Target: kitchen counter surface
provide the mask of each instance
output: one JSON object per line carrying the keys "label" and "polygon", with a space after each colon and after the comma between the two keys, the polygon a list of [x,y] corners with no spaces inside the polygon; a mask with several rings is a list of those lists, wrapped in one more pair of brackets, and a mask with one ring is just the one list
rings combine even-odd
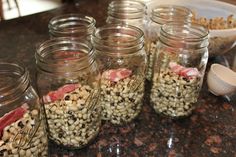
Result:
{"label": "kitchen counter surface", "polygon": [[[235,101],[228,102],[221,97],[217,97],[208,92],[206,84],[204,83],[199,101],[199,106],[191,116],[183,119],[173,120],[162,117],[156,114],[145,100],[143,109],[141,114],[131,123],[121,127],[111,125],[108,123],[104,123],[97,138],[88,146],[79,150],[66,150],[50,142],[49,152],[49,156],[56,157],[69,157],[67,156],[76,157],[236,157],[236,106]],[[0,22],[0,58],[10,59],[14,58],[23,62],[30,71],[33,84],[35,79],[35,62],[34,55],[36,45],[49,38],[47,25],[50,19],[58,14],[67,13],[80,13],[92,16],[97,20],[97,28],[105,23],[107,5],[109,0],[82,0],[75,4],[70,4],[54,10],[19,18],[14,20],[4,21]],[[236,51],[236,47],[224,56],[232,65],[232,59]],[[209,60],[208,68],[214,60],[214,58]],[[236,4],[236,0],[226,0],[229,2]]]}

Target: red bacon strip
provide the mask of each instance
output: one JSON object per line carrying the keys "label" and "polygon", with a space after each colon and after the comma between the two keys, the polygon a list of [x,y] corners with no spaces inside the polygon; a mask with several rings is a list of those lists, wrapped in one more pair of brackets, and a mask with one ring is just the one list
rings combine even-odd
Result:
{"label": "red bacon strip", "polygon": [[104,72],[103,73],[103,78],[104,78],[113,82],[117,82],[128,77],[132,74],[132,71],[128,69],[124,68],[120,68],[118,69],[111,69]]}
{"label": "red bacon strip", "polygon": [[23,116],[26,112],[28,108],[28,105],[27,104],[23,104],[22,106],[17,108],[6,114],[2,117],[0,119],[0,137],[2,137],[3,131],[6,126],[10,125],[23,117]]}
{"label": "red bacon strip", "polygon": [[192,77],[197,76],[201,75],[200,74],[197,68],[187,68],[178,64],[175,62],[170,62],[169,65],[170,68],[172,72],[173,72],[179,75],[189,79]]}
{"label": "red bacon strip", "polygon": [[69,84],[65,85],[61,87],[57,90],[55,91],[51,91],[45,96],[43,96],[43,99],[44,103],[48,103],[53,102],[57,100],[59,100],[63,98],[65,94],[71,92],[80,87],[80,85],[78,84]]}

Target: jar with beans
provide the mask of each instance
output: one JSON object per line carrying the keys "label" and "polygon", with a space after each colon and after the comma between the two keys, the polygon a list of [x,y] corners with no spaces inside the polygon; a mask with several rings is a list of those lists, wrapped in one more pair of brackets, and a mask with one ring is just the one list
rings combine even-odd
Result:
{"label": "jar with beans", "polygon": [[19,63],[8,61],[0,61],[0,126],[0,157],[9,157],[13,156],[22,157],[44,157],[48,156],[48,144],[45,126],[45,119],[42,113],[43,110],[41,109],[38,96],[33,88],[30,83],[29,77],[29,73],[23,65]]}
{"label": "jar with beans", "polygon": [[112,1],[111,4],[110,2],[108,7],[106,23],[109,24],[124,24],[131,25],[137,27],[143,31],[144,35],[144,39],[146,40],[146,31],[147,33],[146,26],[146,7],[144,3],[140,1],[125,0],[121,1]]}
{"label": "jar with beans", "polygon": [[96,22],[96,20],[92,17],[80,14],[62,14],[64,15],[59,15],[54,17],[50,20],[48,25],[49,31],[51,38],[60,37],[70,37],[79,38],[83,39],[86,38],[89,40],[91,40],[91,36],[94,31],[95,31],[96,27],[95,28]]}
{"label": "jar with beans", "polygon": [[38,47],[35,56],[36,56],[37,72],[37,85],[40,96],[46,113],[46,117],[49,135],[50,140],[59,145],[70,148],[75,149],[85,146],[97,136],[101,123],[101,109],[98,103],[100,92],[100,75],[97,64],[94,59],[94,53],[92,45],[88,41],[68,38],[54,38],[43,43]]}
{"label": "jar with beans", "polygon": [[139,28],[133,26],[127,25],[107,25],[97,29],[94,34],[92,41],[95,46],[96,52],[96,56],[99,62],[100,71],[102,72],[101,83],[101,92],[100,103],[102,107],[102,118],[109,121],[113,124],[121,125],[129,122],[133,120],[140,113],[141,109],[144,92],[144,75],[146,63],[146,54],[144,50],[143,33]]}
{"label": "jar with beans", "polygon": [[182,6],[168,5],[159,5],[154,1],[149,3],[148,2],[147,12],[148,16],[147,21],[147,30],[146,34],[147,38],[145,43],[146,49],[147,47],[148,61],[148,65],[146,77],[148,81],[152,82],[151,81],[153,74],[153,64],[154,54],[156,51],[157,44],[159,36],[160,29],[163,24],[170,22],[191,22],[192,14],[191,10],[187,8]]}
{"label": "jar with beans", "polygon": [[154,61],[154,68],[153,85],[151,91],[151,102],[156,112],[174,118],[188,116],[196,106],[199,94],[202,84],[206,66],[208,59],[208,30],[205,28],[199,25],[188,23],[167,23],[169,24],[164,24],[161,28],[159,41],[157,49],[157,55]]}

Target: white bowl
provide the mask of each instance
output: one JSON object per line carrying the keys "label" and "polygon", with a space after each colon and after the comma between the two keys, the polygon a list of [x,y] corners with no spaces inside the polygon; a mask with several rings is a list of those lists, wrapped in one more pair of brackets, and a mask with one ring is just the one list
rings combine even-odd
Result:
{"label": "white bowl", "polygon": [[224,66],[220,64],[212,64],[209,72],[208,73],[207,78],[208,90],[212,93],[217,96],[221,96],[230,94],[236,91],[236,73],[227,67]]}
{"label": "white bowl", "polygon": [[[184,6],[186,7],[197,13],[197,17],[205,17],[208,19],[218,17],[223,17],[225,20],[229,15],[233,14],[235,19],[236,17],[236,5],[231,4],[214,0],[151,0],[150,2],[146,4],[147,6],[147,13],[149,17],[150,15],[151,9],[154,8],[159,5],[167,5],[165,4],[174,5]],[[236,28],[229,28],[231,29],[210,30],[209,29],[210,41],[209,39],[210,44],[208,48],[209,48],[209,55],[212,56],[221,55],[225,53],[230,49],[236,45]]]}
{"label": "white bowl", "polygon": [[231,49],[236,45],[236,28],[232,28],[232,29],[212,30],[210,30],[210,35],[209,44],[210,42],[209,48],[208,46],[210,56],[222,55],[229,51]]}

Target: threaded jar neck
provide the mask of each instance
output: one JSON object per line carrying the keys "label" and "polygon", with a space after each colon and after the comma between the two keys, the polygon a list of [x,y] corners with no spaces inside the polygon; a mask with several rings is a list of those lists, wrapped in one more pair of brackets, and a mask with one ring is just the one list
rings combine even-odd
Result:
{"label": "threaded jar neck", "polygon": [[88,67],[94,63],[94,52],[93,47],[90,42],[84,39],[62,37],[60,38],[55,38],[44,42],[37,47],[35,56],[36,60],[36,64],[39,70],[40,70],[47,73],[56,74],[56,73],[67,74],[75,72],[77,72],[84,69]]}
{"label": "threaded jar neck", "polygon": [[122,20],[129,19],[142,19],[144,17],[145,13],[145,4],[142,3],[142,2],[127,0],[123,0],[125,1],[113,1],[109,4],[108,9],[108,16],[113,17],[113,18]]}
{"label": "threaded jar neck", "polygon": [[144,35],[141,29],[138,28],[134,26],[128,25],[110,24],[112,25],[106,25],[97,29],[94,34],[92,40],[96,50],[105,55],[127,55],[131,54],[136,53],[143,48],[144,44]]}
{"label": "threaded jar neck", "polygon": [[208,41],[209,33],[208,29],[200,25],[191,23],[182,23],[179,22],[175,23],[169,23],[162,25],[160,33],[160,42],[168,46],[173,48],[188,49],[198,49],[207,48],[207,47],[209,43]]}
{"label": "threaded jar neck", "polygon": [[29,73],[24,66],[20,63],[16,63],[5,61],[0,61],[0,102],[0,106],[9,104],[14,102],[18,100],[24,93],[28,88],[30,84]]}
{"label": "threaded jar neck", "polygon": [[182,6],[170,5],[158,5],[154,7],[153,7],[151,11],[151,17],[152,21],[153,21],[161,25],[162,25],[166,23],[175,21],[184,22],[191,22],[191,19],[193,15],[190,9],[187,8]]}
{"label": "threaded jar neck", "polygon": [[92,17],[79,14],[63,14],[65,15],[60,15],[55,17],[50,20],[48,26],[50,35],[53,37],[75,37],[82,38],[88,36],[92,34],[96,28],[95,29],[96,20]]}

